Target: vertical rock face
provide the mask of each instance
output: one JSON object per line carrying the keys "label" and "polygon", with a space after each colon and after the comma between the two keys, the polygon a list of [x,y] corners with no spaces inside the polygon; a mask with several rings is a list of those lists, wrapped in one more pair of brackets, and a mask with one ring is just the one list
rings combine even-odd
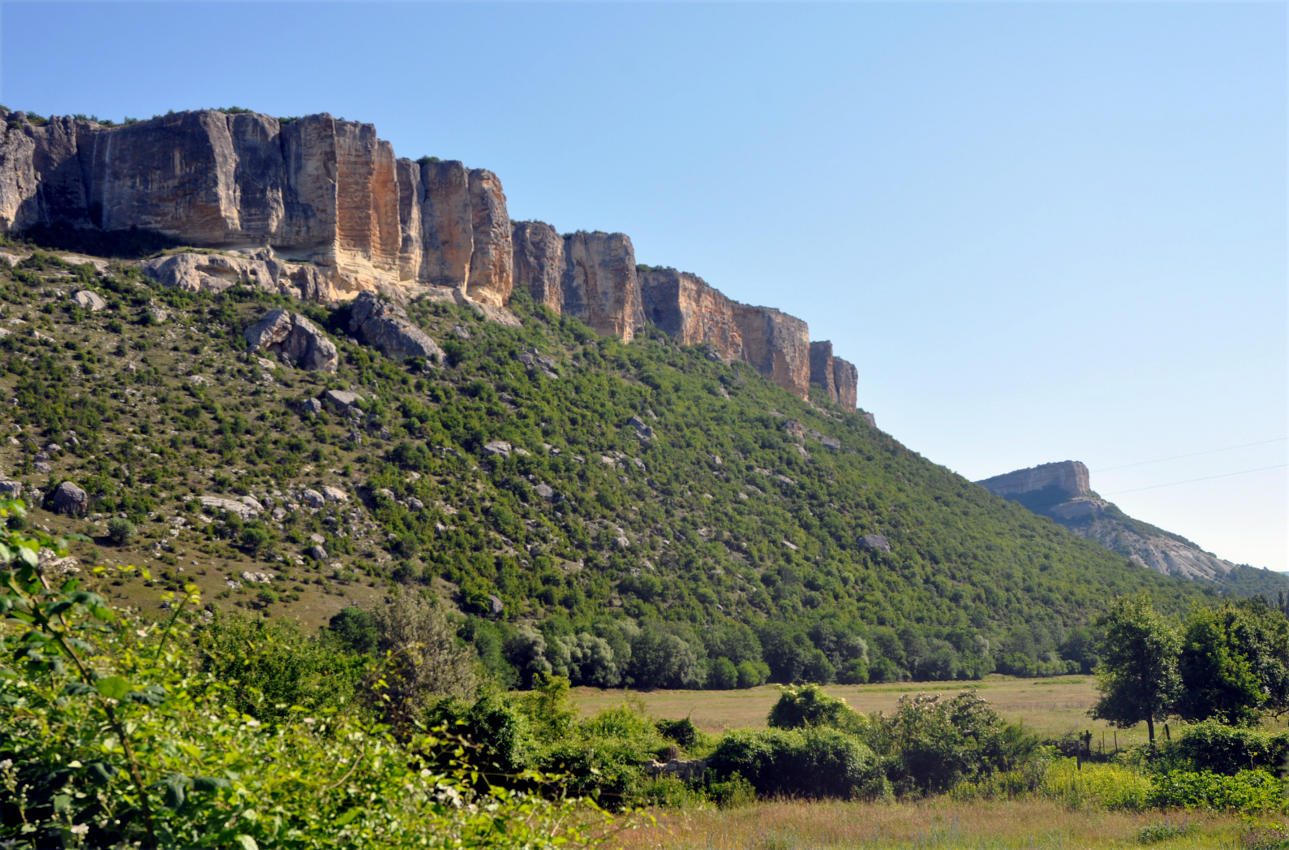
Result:
{"label": "vertical rock face", "polygon": [[557,313],[563,312],[562,280],[565,265],[564,239],[552,225],[536,221],[525,221],[512,223],[514,285],[526,288],[536,304],[545,306]]}
{"label": "vertical rock face", "polygon": [[834,358],[834,382],[837,393],[837,403],[846,410],[854,410],[857,405],[857,392],[858,370],[854,364],[842,358]]}
{"label": "vertical rock face", "polygon": [[810,343],[810,382],[823,388],[830,400],[849,410],[853,410],[857,403],[857,368],[846,360],[834,357],[831,341],[815,341]]}
{"label": "vertical rock face", "polygon": [[[855,405],[856,372],[852,365],[833,356],[830,343],[809,343],[806,323],[777,310],[738,304],[693,275],[668,269],[637,271],[632,241],[622,233],[580,232],[563,236],[543,222],[511,222],[497,175],[452,161],[398,159],[371,125],[334,119],[325,113],[287,121],[256,113],[180,112],[120,127],[67,118],[31,121],[25,114],[0,110],[0,233],[40,225],[59,225],[107,231],[149,230],[195,246],[230,249],[250,256],[218,260],[195,255],[161,260],[152,273],[190,287],[213,288],[247,282],[326,300],[352,298],[356,292],[418,283],[450,288],[500,319],[516,282],[551,309],[583,320],[597,332],[629,341],[650,321],[683,344],[706,344],[725,360],[741,360],[804,399],[811,381],[823,386],[829,398],[849,408]],[[281,262],[277,257],[313,263],[314,267]]]}
{"label": "vertical rock face", "polygon": [[729,361],[743,358],[743,338],[734,316],[735,303],[697,276],[672,269],[650,269],[639,272],[645,316],[648,320],[682,344],[689,345],[708,344],[722,359]]}
{"label": "vertical rock face", "polygon": [[810,346],[810,383],[820,386],[825,392],[829,399],[834,402],[838,402],[838,395],[835,378],[835,362],[833,354],[832,342],[826,341],[811,341]]}
{"label": "vertical rock face", "polygon": [[743,359],[772,381],[803,398],[807,397],[810,374],[810,350],[808,328],[804,321],[772,308],[734,304],[733,316],[743,341]]}
{"label": "vertical rock face", "polygon": [[629,342],[645,323],[633,246],[629,237],[622,233],[579,232],[565,236],[565,267],[561,282],[563,300],[562,313],[580,319],[597,332]]}
{"label": "vertical rock face", "polygon": [[1076,461],[1064,461],[1046,464],[1016,471],[977,482],[994,494],[1005,497],[1010,497],[1025,494],[1044,494],[1056,503],[1090,495],[1089,471],[1083,463]]}
{"label": "vertical rock face", "polygon": [[330,269],[341,293],[408,280],[460,288],[484,303],[500,306],[509,296],[511,281],[510,226],[500,182],[488,171],[468,171],[459,163],[420,164],[396,161],[391,145],[377,137],[374,127],[321,114],[285,122],[262,114],[204,111],[175,113],[119,128],[62,118],[36,126],[19,113],[3,113],[6,133],[0,145],[0,231],[59,224],[110,231],[137,229],[160,233],[196,246],[241,249],[269,247],[292,259],[309,260]]}

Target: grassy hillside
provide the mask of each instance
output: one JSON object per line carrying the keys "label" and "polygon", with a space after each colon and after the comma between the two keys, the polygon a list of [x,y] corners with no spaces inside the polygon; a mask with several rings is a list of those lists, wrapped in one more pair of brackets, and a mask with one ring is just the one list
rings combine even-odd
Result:
{"label": "grassy hillside", "polygon": [[[579,323],[517,303],[522,329],[504,327],[451,304],[416,302],[410,314],[448,353],[444,365],[394,362],[346,336],[344,312],[236,287],[216,296],[156,288],[124,264],[101,272],[37,252],[9,271],[0,263],[0,386],[4,393],[0,472],[46,494],[62,480],[74,480],[91,495],[85,519],[34,511],[36,522],[90,537],[73,551],[81,563],[143,563],[162,584],[196,580],[208,599],[321,624],[347,604],[365,605],[398,586],[433,590],[463,613],[462,630],[488,666],[512,682],[547,668],[591,684],[686,685],[802,679],[962,678],[998,671],[1030,674],[1087,668],[1087,623],[1113,596],[1145,590],[1163,610],[1180,610],[1203,589],[1138,567],[909,451],[855,413],[794,398],[741,365],[730,365],[657,335],[628,344],[598,337]],[[278,305],[304,313],[327,329],[341,352],[337,374],[306,372],[244,349],[243,330]],[[360,414],[303,408],[329,388],[361,394]],[[263,509],[245,517],[202,504],[201,497],[250,498]],[[83,287],[104,296],[107,309],[89,312],[69,297]],[[138,590],[127,582],[115,588],[127,600]]]}

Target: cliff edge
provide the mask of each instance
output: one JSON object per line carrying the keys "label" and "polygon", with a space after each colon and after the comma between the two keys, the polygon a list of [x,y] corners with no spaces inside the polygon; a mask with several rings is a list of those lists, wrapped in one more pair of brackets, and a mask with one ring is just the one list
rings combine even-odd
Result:
{"label": "cliff edge", "polygon": [[598,333],[629,341],[652,323],[683,344],[709,345],[722,359],[748,362],[769,379],[805,399],[816,384],[832,402],[853,410],[857,400],[857,369],[831,353],[831,343],[811,343],[806,322],[775,309],[735,303],[696,276],[670,270],[638,270],[630,237],[620,233],[582,232],[562,235],[543,222],[511,222],[500,179],[492,172],[434,158],[399,159],[371,125],[320,114],[285,120],[251,112],[207,110],[177,112],[121,126],[68,117],[45,119],[0,109],[0,232],[20,232],[41,226],[107,234],[151,233],[180,244],[243,255],[220,261],[192,260],[152,265],[169,280],[187,266],[198,269],[185,285],[259,277],[285,292],[323,301],[346,301],[367,290],[407,296],[435,287],[488,308],[504,308],[518,285],[555,312],[579,318]]}

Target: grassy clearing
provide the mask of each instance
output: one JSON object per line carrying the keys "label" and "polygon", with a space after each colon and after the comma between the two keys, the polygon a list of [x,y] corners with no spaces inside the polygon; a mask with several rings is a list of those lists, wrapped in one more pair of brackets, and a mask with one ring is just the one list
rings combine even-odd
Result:
{"label": "grassy clearing", "polygon": [[[1057,738],[1069,732],[1091,730],[1093,751],[1103,748],[1108,752],[1147,742],[1144,723],[1129,729],[1118,729],[1089,717],[1088,712],[1098,696],[1093,676],[1066,676],[1030,679],[991,675],[978,682],[939,682],[857,685],[829,685],[824,688],[829,695],[845,699],[852,708],[864,714],[891,713],[903,694],[938,693],[949,695],[974,687],[1007,720],[1021,723],[1044,738]],[[585,715],[628,702],[639,705],[649,715],[662,718],[689,717],[696,726],[706,732],[717,733],[733,729],[765,728],[768,712],[780,694],[778,686],[768,685],[745,690],[723,691],[661,690],[645,692],[575,688],[574,700]],[[1175,735],[1182,726],[1172,722],[1170,732]]]}
{"label": "grassy clearing", "polygon": [[669,811],[656,813],[656,822],[619,835],[623,848],[704,848],[708,850],[727,848],[861,848],[865,850],[941,850],[1091,850],[1146,846],[1185,850],[1221,850],[1247,847],[1251,827],[1237,816],[1202,813],[1134,813],[1070,809],[1051,801],[975,801],[967,803],[941,798],[915,803],[866,803],[770,801],[734,810]]}

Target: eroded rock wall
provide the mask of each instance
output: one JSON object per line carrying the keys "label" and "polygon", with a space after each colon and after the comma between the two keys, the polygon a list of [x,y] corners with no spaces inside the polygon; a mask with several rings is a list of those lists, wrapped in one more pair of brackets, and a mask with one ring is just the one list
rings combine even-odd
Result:
{"label": "eroded rock wall", "polygon": [[[262,114],[207,110],[175,113],[119,127],[68,118],[30,121],[23,113],[0,112],[0,231],[19,231],[39,224],[109,231],[150,230],[194,246],[235,251],[248,259],[179,258],[153,272],[202,289],[246,280],[324,300],[351,299],[359,290],[393,290],[418,285],[449,288],[456,297],[502,318],[515,285],[526,288],[537,303],[582,320],[599,333],[629,341],[649,322],[684,344],[706,344],[723,359],[746,361],[772,380],[804,398],[812,380],[824,387],[830,399],[854,408],[855,367],[833,356],[830,343],[810,344],[805,322],[776,310],[736,303],[694,275],[667,269],[637,270],[632,242],[624,233],[580,232],[561,236],[550,224],[510,221],[502,185],[495,174],[454,161],[396,159],[389,143],[378,138],[374,126],[318,114],[284,121]],[[317,271],[304,273],[301,263],[313,263]]]}

